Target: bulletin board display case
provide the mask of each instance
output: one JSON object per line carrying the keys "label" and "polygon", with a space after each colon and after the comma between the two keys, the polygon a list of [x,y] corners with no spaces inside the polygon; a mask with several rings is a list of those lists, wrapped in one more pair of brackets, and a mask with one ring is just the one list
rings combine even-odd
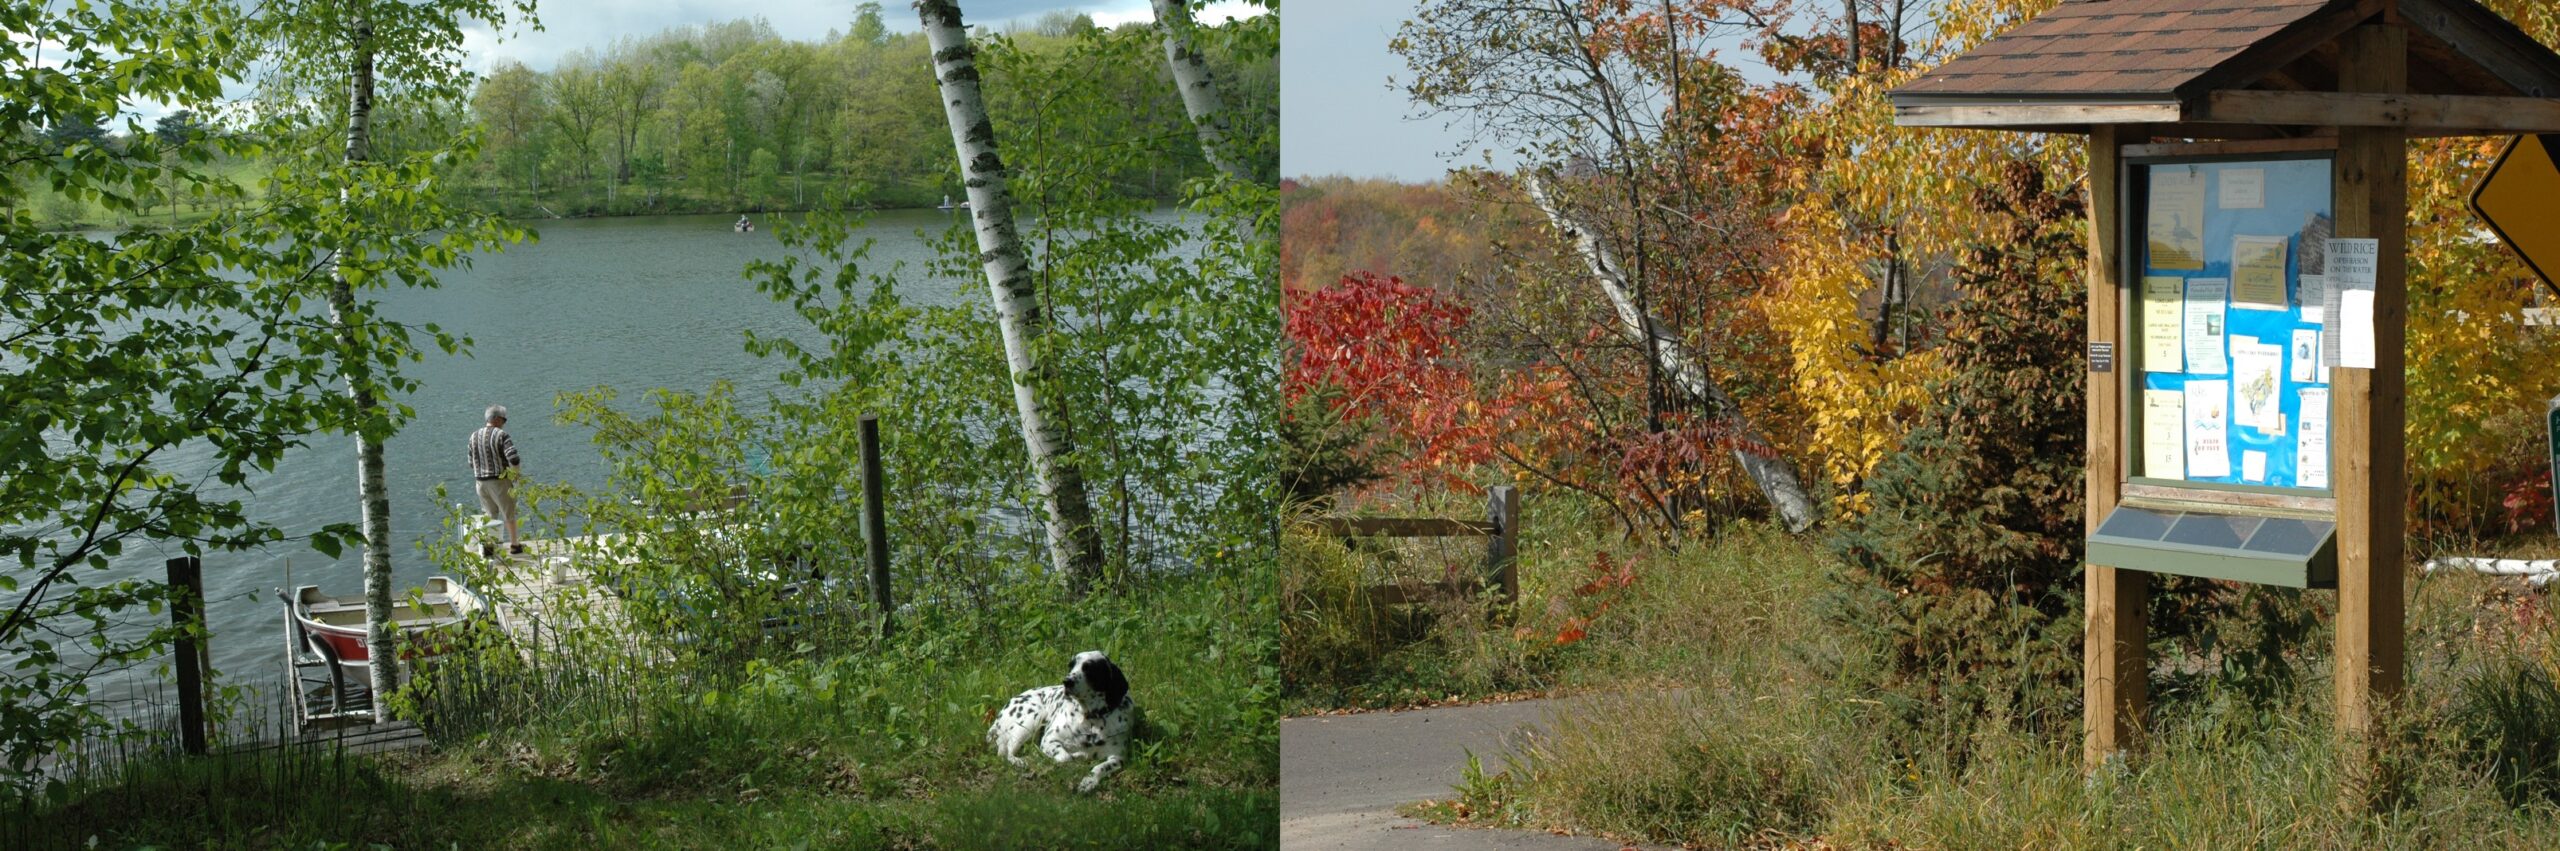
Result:
{"label": "bulletin board display case", "polygon": [[2121,364],[2124,394],[2123,498],[2088,536],[2091,563],[2292,587],[2334,587],[2337,573],[2335,508],[2330,482],[2330,369],[2339,366],[2341,300],[2340,273],[2371,294],[2371,240],[2334,240],[2332,153],[2317,151],[2277,155],[2127,159],[2125,181],[2125,262]]}
{"label": "bulletin board display case", "polygon": [[2125,335],[2127,484],[2174,490],[2200,502],[2266,503],[2222,494],[2260,494],[2329,497],[2329,368],[2336,363],[2338,294],[2330,285],[2332,157],[2326,152],[2247,158],[2185,158],[2129,161],[2127,291],[2124,295]]}

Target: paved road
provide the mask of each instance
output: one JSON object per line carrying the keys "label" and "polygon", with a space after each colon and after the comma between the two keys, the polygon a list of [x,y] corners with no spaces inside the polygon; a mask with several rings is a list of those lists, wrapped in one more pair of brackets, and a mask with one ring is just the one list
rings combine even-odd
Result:
{"label": "paved road", "polygon": [[1508,740],[1521,728],[1542,726],[1557,701],[1540,700],[1448,708],[1282,720],[1281,845],[1285,851],[1390,851],[1394,849],[1524,849],[1532,851],[1610,851],[1621,845],[1589,837],[1565,837],[1535,832],[1444,827],[1398,816],[1395,807],[1415,800],[1451,798],[1470,750],[1496,766]]}

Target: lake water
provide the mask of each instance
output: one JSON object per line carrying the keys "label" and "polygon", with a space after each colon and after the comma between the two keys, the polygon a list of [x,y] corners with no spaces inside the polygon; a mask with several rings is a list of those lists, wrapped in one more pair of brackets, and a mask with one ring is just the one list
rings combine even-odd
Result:
{"label": "lake water", "polygon": [[[474,340],[466,354],[451,357],[433,349],[406,372],[421,384],[405,401],[417,417],[386,444],[395,573],[403,589],[434,573],[416,542],[442,534],[449,505],[474,500],[463,447],[489,404],[504,404],[529,478],[594,488],[605,484],[606,470],[587,429],[554,422],[556,394],[609,384],[619,390],[618,408],[643,411],[651,387],[701,392],[722,379],[736,384],[742,407],[762,411],[784,363],[756,358],[742,348],[745,329],[814,341],[807,324],[741,276],[747,261],[785,256],[766,219],[751,233],[734,233],[725,215],[538,221],[539,241],[476,257],[470,267],[442,274],[440,289],[377,291],[382,317],[412,324],[433,323]],[[355,549],[332,561],[300,543],[263,553],[209,554],[204,563],[214,666],[234,682],[265,681],[278,669],[284,620],[272,590],[285,584],[284,563],[290,558],[294,584],[317,584],[331,594],[355,594],[363,587]],[[354,439],[321,435],[252,483],[251,515],[298,535],[332,522],[360,522]],[[941,305],[987,298],[984,282],[930,280],[922,271],[932,255],[925,239],[958,221],[950,212],[910,210],[878,213],[856,237],[877,240],[862,268],[878,272],[900,263],[901,295],[910,302]],[[147,666],[103,677],[92,688],[101,700],[159,691],[158,678]],[[159,577],[167,553],[131,548],[110,573]],[[204,461],[176,456],[173,469]],[[450,494],[440,503],[433,494],[439,484]]]}

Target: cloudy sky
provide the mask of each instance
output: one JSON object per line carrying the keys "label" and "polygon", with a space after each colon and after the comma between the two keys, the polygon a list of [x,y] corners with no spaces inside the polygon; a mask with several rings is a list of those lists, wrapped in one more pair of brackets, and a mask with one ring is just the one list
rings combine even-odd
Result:
{"label": "cloudy sky", "polygon": [[[622,37],[646,37],[674,27],[762,17],[784,38],[817,41],[831,31],[849,30],[859,0],[789,0],[743,3],[732,0],[542,0],[537,11],[544,30],[535,33],[520,27],[502,35],[483,27],[466,32],[472,70],[484,72],[502,61],[519,61],[538,71],[549,70],[562,55],[584,48],[601,50]],[[1102,26],[1153,20],[1149,0],[960,0],[966,22],[1001,27],[1010,20],[1028,24],[1050,10],[1068,9],[1089,14]],[[893,32],[911,32],[920,28],[914,9],[907,0],[881,0],[883,18]],[[1198,18],[1207,24],[1253,11],[1239,2],[1203,3]]]}
{"label": "cloudy sky", "polygon": [[[1399,24],[1413,15],[1418,0],[1293,0],[1284,10],[1282,20],[1282,174],[1292,177],[1334,175],[1387,177],[1409,182],[1438,180],[1451,166],[1481,162],[1482,150],[1464,150],[1465,134],[1439,119],[1408,119],[1413,110],[1405,95],[1388,84],[1411,78],[1401,59],[1386,48]],[[1508,167],[1509,158],[1497,158],[1496,167]]]}

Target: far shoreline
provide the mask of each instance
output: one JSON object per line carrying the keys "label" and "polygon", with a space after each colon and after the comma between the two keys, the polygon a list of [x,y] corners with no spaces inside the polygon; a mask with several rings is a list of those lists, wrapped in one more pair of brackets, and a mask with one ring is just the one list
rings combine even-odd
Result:
{"label": "far shoreline", "polygon": [[[807,215],[812,213],[957,212],[967,207],[913,206],[856,206],[830,208],[785,208],[733,211],[712,210],[614,213],[593,212],[528,216],[502,211],[494,213],[498,217],[515,223],[535,223],[549,221],[654,218],[663,217],[744,215],[752,218],[777,215]],[[174,225],[191,225],[199,223],[212,213],[203,211],[191,211],[177,216],[175,223],[165,216],[123,224],[81,221],[39,224],[39,231],[48,234],[62,234],[103,231],[121,234],[138,230],[168,230]],[[1179,203],[1178,197],[1153,197],[1145,199],[1158,206]],[[1017,204],[1018,211],[1028,206]]]}

